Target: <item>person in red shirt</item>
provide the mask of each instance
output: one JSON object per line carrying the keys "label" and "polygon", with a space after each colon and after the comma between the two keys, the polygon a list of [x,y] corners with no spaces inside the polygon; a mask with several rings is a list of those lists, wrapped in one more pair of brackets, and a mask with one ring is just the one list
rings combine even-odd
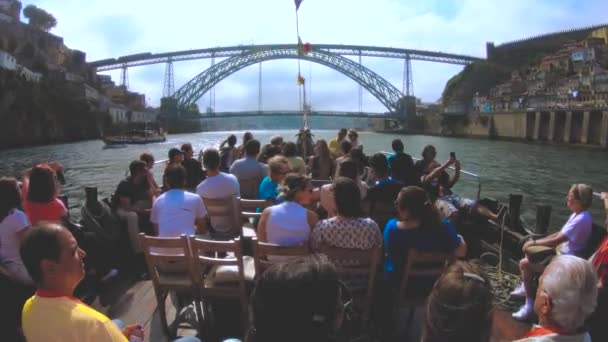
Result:
{"label": "person in red shirt", "polygon": [[31,223],[35,224],[41,221],[47,221],[60,222],[68,216],[68,211],[66,207],[58,197],[58,182],[57,173],[63,171],[63,165],[56,163],[50,163],[46,164],[39,164],[32,168],[24,177],[22,185],[23,207]]}

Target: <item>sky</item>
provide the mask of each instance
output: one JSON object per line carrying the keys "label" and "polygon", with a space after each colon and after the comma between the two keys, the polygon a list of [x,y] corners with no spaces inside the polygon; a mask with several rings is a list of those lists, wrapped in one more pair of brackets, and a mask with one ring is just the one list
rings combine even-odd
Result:
{"label": "sky", "polygon": [[[419,49],[485,57],[485,45],[489,40],[498,44],[531,36],[573,28],[608,23],[608,0],[512,0],[508,1],[482,0],[303,0],[299,12],[300,35],[303,41],[313,44],[347,44]],[[147,52],[155,53],[244,44],[284,44],[297,42],[294,0],[187,0],[173,1],[143,0],[43,0],[39,1],[22,1],[24,5],[33,4],[46,10],[57,18],[59,24],[50,32],[63,37],[68,47],[86,52],[89,61]],[[302,62],[303,75],[311,85],[309,95],[314,110],[359,111],[359,85],[340,73],[324,66]],[[297,60],[266,61],[262,66],[262,106],[263,110],[298,109],[297,66]],[[216,86],[216,111],[258,110],[259,66],[253,65],[226,78]],[[447,80],[462,70],[463,66],[413,61],[414,94],[424,101],[434,102],[439,99]],[[129,90],[145,93],[149,105],[157,106],[162,95],[165,64],[129,68]],[[363,64],[402,90],[403,60],[363,57]],[[176,90],[210,66],[210,59],[174,63]],[[387,109],[364,89],[362,110],[368,112],[383,112]],[[209,105],[209,95],[204,95],[199,102],[201,111]],[[108,72],[115,82],[119,83],[119,72]]]}

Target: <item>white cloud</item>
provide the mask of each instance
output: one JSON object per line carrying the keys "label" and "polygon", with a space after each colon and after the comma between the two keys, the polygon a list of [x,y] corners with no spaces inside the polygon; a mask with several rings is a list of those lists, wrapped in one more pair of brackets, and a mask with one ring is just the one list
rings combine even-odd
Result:
{"label": "white cloud", "polygon": [[[300,10],[300,33],[303,39],[312,43],[337,43],[411,48],[485,56],[485,41],[503,42],[554,31],[606,22],[607,1],[592,0],[581,3],[574,0],[550,1],[434,0],[430,1],[396,0],[304,0]],[[161,52],[243,44],[294,43],[296,39],[294,6],[291,0],[252,0],[208,1],[186,0],[171,2],[136,0],[66,0],[61,2],[47,0],[32,2],[56,15],[59,23],[54,33],[64,37],[67,46],[87,52],[88,61],[143,52]],[[315,64],[312,68],[312,95],[314,108],[332,110],[358,110],[358,85],[346,77],[326,67]],[[264,63],[263,100],[265,109],[293,108],[297,107],[297,97],[295,61],[272,61]],[[235,110],[258,109],[258,68],[254,66],[238,72],[220,83],[216,89],[216,110]],[[446,81],[462,68],[457,66],[414,61],[414,87],[416,95],[428,101],[438,100]],[[132,90],[143,92],[157,105],[162,94],[164,66],[158,65],[130,69],[130,85]],[[403,72],[403,61],[366,58],[363,63],[401,89]],[[175,64],[175,80],[177,88],[210,65],[208,60]],[[363,110],[381,112],[386,109],[366,92]],[[208,96],[199,101],[203,109],[208,103]],[[112,76],[118,81],[118,71]]]}

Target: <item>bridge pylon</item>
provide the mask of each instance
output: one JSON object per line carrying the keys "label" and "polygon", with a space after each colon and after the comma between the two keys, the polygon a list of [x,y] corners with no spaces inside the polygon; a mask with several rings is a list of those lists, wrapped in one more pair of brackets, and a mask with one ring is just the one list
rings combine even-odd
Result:
{"label": "bridge pylon", "polygon": [[122,69],[121,67],[120,85],[126,90],[128,90],[129,86],[128,67],[126,64],[123,64]]}
{"label": "bridge pylon", "polygon": [[166,64],[164,81],[163,90],[163,97],[173,97],[174,93],[175,93],[174,72],[173,61],[171,57],[170,56]]}

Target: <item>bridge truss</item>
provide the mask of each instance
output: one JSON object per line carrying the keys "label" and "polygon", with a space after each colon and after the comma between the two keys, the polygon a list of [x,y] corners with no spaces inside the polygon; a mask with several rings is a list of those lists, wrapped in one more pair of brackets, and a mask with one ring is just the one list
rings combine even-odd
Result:
{"label": "bridge truss", "polygon": [[305,54],[299,54],[295,44],[293,47],[287,47],[279,49],[272,49],[253,51],[226,59],[205,70],[175,92],[174,97],[177,101],[178,107],[187,108],[198,101],[205,93],[222,80],[232,74],[248,66],[270,60],[283,59],[301,59],[321,64],[338,71],[355,81],[377,98],[391,112],[397,112],[402,94],[398,89],[373,71],[345,57],[328,52],[316,50]]}
{"label": "bridge truss", "polygon": [[[150,53],[145,53],[101,60],[88,63],[92,66],[96,67],[98,72],[121,69],[125,67],[131,67],[171,62],[175,62],[191,60],[213,58],[227,58],[264,50],[285,49],[297,49],[296,44],[275,44],[273,45],[243,45],[228,47],[221,47],[193,50],[154,54]],[[330,53],[343,56],[357,56],[391,58],[417,60],[453,64],[466,65],[484,58],[439,52],[383,47],[331,44],[312,44],[312,51]]]}

